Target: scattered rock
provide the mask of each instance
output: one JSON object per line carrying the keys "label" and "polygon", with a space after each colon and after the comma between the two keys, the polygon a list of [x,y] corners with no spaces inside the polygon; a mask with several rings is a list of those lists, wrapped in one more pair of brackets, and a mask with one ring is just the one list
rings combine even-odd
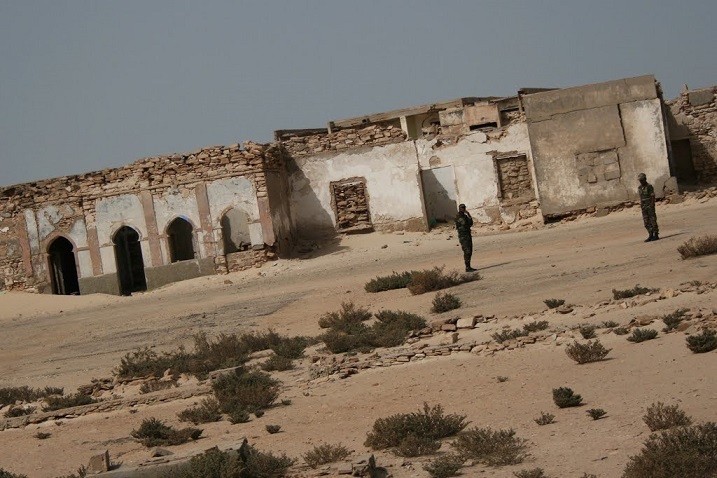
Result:
{"label": "scattered rock", "polygon": [[476,318],[474,317],[467,317],[465,318],[460,318],[456,323],[457,328],[461,329],[464,328],[472,328],[475,326],[476,322]]}
{"label": "scattered rock", "polygon": [[571,307],[566,305],[562,305],[556,309],[556,311],[562,314],[567,314],[573,312],[573,308]]}
{"label": "scattered rock", "polygon": [[374,476],[376,469],[376,465],[375,458],[373,454],[369,454],[359,458],[352,463],[352,476],[359,477],[363,477],[367,476],[370,477]]}
{"label": "scattered rock", "polygon": [[157,447],[156,447],[150,450],[150,457],[159,457],[173,455],[173,452],[170,451],[163,448]]}
{"label": "scattered rock", "polygon": [[105,472],[110,470],[110,461],[109,452],[110,451],[106,450],[102,453],[97,455],[92,456],[89,461],[89,464],[87,468],[88,473],[100,473]]}
{"label": "scattered rock", "polygon": [[457,326],[454,324],[446,323],[441,326],[441,330],[447,332],[453,332],[457,330]]}

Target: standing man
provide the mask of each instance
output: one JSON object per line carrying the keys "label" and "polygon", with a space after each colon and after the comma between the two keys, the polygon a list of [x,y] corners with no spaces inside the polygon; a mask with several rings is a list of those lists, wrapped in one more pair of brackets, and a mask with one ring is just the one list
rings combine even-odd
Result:
{"label": "standing man", "polygon": [[650,236],[643,242],[651,242],[659,239],[659,233],[655,208],[655,198],[654,187],[647,182],[645,173],[639,173],[638,178],[640,185],[638,188],[638,192],[640,199],[640,204],[645,228],[646,228]]}
{"label": "standing man", "polygon": [[473,248],[471,232],[471,227],[473,224],[473,220],[470,214],[466,209],[466,204],[460,204],[459,206],[458,213],[455,220],[459,241],[463,251],[466,272],[473,272],[477,270],[471,267],[471,260]]}

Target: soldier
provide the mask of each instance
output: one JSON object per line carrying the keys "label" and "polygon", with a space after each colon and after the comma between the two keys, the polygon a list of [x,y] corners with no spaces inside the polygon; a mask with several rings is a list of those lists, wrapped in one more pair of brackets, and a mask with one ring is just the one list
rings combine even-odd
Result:
{"label": "soldier", "polygon": [[659,233],[655,208],[655,198],[654,187],[647,182],[645,173],[639,173],[638,178],[640,185],[638,188],[638,194],[640,198],[640,204],[645,228],[646,228],[650,236],[643,242],[649,242],[659,240]]}
{"label": "soldier", "polygon": [[466,205],[460,203],[458,213],[455,220],[456,227],[458,234],[459,241],[463,251],[466,272],[473,272],[477,270],[471,267],[471,260],[473,248],[471,232],[471,227],[473,224],[473,220],[470,214],[466,209]]}

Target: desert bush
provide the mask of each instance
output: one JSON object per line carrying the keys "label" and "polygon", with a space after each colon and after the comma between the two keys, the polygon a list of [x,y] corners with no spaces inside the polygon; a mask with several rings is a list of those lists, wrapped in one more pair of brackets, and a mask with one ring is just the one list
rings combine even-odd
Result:
{"label": "desert bush", "polygon": [[689,309],[680,308],[671,313],[663,316],[662,320],[665,325],[663,332],[667,333],[673,330],[676,330],[680,323],[684,320],[684,316]]}
{"label": "desert bush", "polygon": [[460,299],[454,295],[455,294],[438,292],[434,298],[432,302],[431,312],[436,313],[441,313],[456,309],[461,307],[462,303]]}
{"label": "desert bush", "polygon": [[307,465],[314,469],[326,464],[332,463],[343,460],[349,456],[351,452],[348,448],[339,443],[339,445],[323,444],[316,446],[311,450],[302,456]]}
{"label": "desert bush", "polygon": [[22,386],[18,387],[10,387],[0,388],[0,407],[8,405],[12,405],[19,401],[24,402],[31,402],[52,395],[62,395],[64,391],[63,388],[51,387],[46,387],[43,389],[34,389],[27,386]]}
{"label": "desert bush", "polygon": [[544,302],[549,309],[553,309],[565,304],[565,300],[563,299],[548,299],[544,300]]}
{"label": "desert bush", "polygon": [[34,437],[35,438],[40,440],[49,439],[47,438],[51,437],[51,433],[39,431],[33,435]]}
{"label": "desert bush", "polygon": [[596,325],[592,324],[584,324],[579,326],[578,330],[581,335],[584,339],[592,339],[596,337],[595,331],[598,327]]}
{"label": "desert bush", "polygon": [[701,334],[688,336],[686,340],[688,348],[694,353],[705,353],[717,349],[717,331],[708,329],[704,329]]}
{"label": "desert bush", "polygon": [[425,328],[427,324],[424,318],[418,315],[402,311],[394,311],[386,310],[375,314],[377,321],[372,325],[371,330],[372,345],[378,347],[395,347],[404,343],[409,332]]}
{"label": "desert bush", "polygon": [[713,254],[717,253],[717,235],[706,235],[699,237],[692,237],[680,246],[677,249],[683,259],[705,255]]}
{"label": "desert bush", "polygon": [[326,347],[332,353],[337,354],[351,351],[368,352],[373,349],[373,342],[374,338],[371,332],[371,329],[363,324],[360,324],[351,334],[343,331],[331,329],[320,336]]}
{"label": "desert bush", "polygon": [[357,307],[351,302],[345,302],[341,304],[341,309],[337,312],[329,312],[323,315],[319,320],[319,326],[322,328],[328,328],[341,331],[349,332],[357,326],[370,319],[372,315],[368,310],[362,307]]}
{"label": "desert bush", "polygon": [[408,290],[414,295],[422,294],[427,292],[436,291],[451,287],[468,282],[480,280],[481,276],[477,273],[467,274],[460,274],[455,271],[451,271],[444,274],[443,267],[435,267],[432,269],[428,269],[420,271],[413,271],[411,281],[407,286]]}
{"label": "desert bush", "polygon": [[651,404],[647,409],[646,414],[642,417],[645,423],[652,432],[682,426],[688,426],[692,424],[692,419],[684,411],[680,409],[678,405],[666,405],[661,402]]}
{"label": "desert bush", "polygon": [[555,415],[549,413],[541,412],[541,415],[537,418],[533,420],[537,423],[537,424],[542,426],[554,423],[554,421]]}
{"label": "desert bush", "polygon": [[43,411],[52,411],[94,403],[97,401],[90,396],[79,393],[75,393],[75,394],[63,396],[51,396],[45,397],[45,406],[43,406]]}
{"label": "desert bush", "polygon": [[177,385],[176,381],[171,380],[165,381],[151,380],[146,382],[141,385],[140,389],[140,393],[143,394],[149,393],[161,390],[164,390],[178,386]]}
{"label": "desert bush", "polygon": [[399,446],[402,440],[410,435],[414,435],[435,440],[454,435],[464,429],[469,424],[465,420],[466,416],[454,414],[445,415],[441,405],[430,407],[426,402],[422,411],[416,412],[392,415],[386,418],[377,419],[365,442],[365,446],[377,450]]}
{"label": "desert bush", "polygon": [[523,325],[523,330],[528,333],[540,331],[547,329],[549,326],[549,321],[533,321],[529,323]]}
{"label": "desert bush", "polygon": [[281,429],[281,427],[282,426],[278,425],[267,424],[265,427],[266,431],[270,434],[274,434],[278,433]]}
{"label": "desert bush", "polygon": [[158,378],[162,376],[165,370],[169,369],[174,363],[173,355],[167,353],[159,354],[149,348],[141,348],[127,354],[121,359],[120,364],[114,372],[117,377],[125,379],[148,377],[153,376]]}
{"label": "desert bush", "polygon": [[501,383],[505,382],[509,380],[509,377],[505,376],[497,376],[496,379],[499,383]]}
{"label": "desert bush", "polygon": [[269,375],[256,370],[248,371],[244,367],[239,367],[234,372],[221,376],[212,385],[213,391],[222,411],[231,415],[243,411],[248,413],[267,408],[274,404],[279,395],[280,387],[280,382]]}
{"label": "desert bush", "polygon": [[16,406],[12,406],[4,413],[4,417],[9,418],[17,417],[22,416],[29,415],[35,412],[36,408],[31,406],[29,407]]}
{"label": "desert bush", "polygon": [[153,417],[148,419],[143,420],[139,428],[131,431],[131,436],[147,447],[180,445],[191,440],[196,440],[201,436],[202,430],[194,428],[186,428],[178,430]]}
{"label": "desert bush", "polygon": [[535,469],[523,470],[513,473],[515,477],[520,478],[548,478],[548,477],[542,468],[533,468]]}
{"label": "desert bush", "polygon": [[293,360],[289,358],[283,356],[277,355],[273,355],[260,366],[265,371],[269,372],[274,371],[283,371],[290,370],[294,368]]}
{"label": "desert bush", "polygon": [[228,414],[228,419],[230,423],[235,424],[241,423],[245,423],[249,422],[251,418],[249,412],[244,409],[237,408],[229,411]]}
{"label": "desert bush", "polygon": [[573,393],[573,390],[567,387],[560,387],[552,390],[554,403],[560,408],[564,408],[580,406],[582,403],[582,399],[581,395]]}
{"label": "desert bush", "polygon": [[620,324],[619,323],[614,321],[608,320],[609,321],[604,321],[602,322],[602,326],[605,328],[614,328],[619,327]]}
{"label": "desert bush", "polygon": [[623,474],[623,478],[704,478],[717,476],[717,424],[710,422],[686,427],[678,427],[659,433],[652,434],[645,442],[640,454],[630,457]]}
{"label": "desert bush", "polygon": [[425,437],[420,437],[416,435],[410,434],[402,440],[398,446],[392,450],[395,455],[402,457],[415,457],[433,454],[442,446],[440,441]]}
{"label": "desert bush", "polygon": [[613,333],[617,335],[626,335],[629,333],[629,329],[628,329],[625,327],[617,327],[613,329]]}
{"label": "desert bush", "polygon": [[644,341],[651,340],[657,337],[658,333],[655,329],[640,329],[638,328],[633,330],[632,334],[626,339],[629,341],[635,343],[643,342]]}
{"label": "desert bush", "polygon": [[83,465],[77,469],[76,473],[72,473],[68,475],[64,475],[56,477],[54,478],[85,478],[89,475],[88,474],[87,468]]}
{"label": "desert bush", "polygon": [[488,466],[496,466],[520,464],[526,456],[526,441],[515,436],[515,431],[511,429],[505,430],[493,430],[489,428],[476,428],[461,433],[451,444],[456,450],[460,456],[466,459],[472,459]]}
{"label": "desert bush", "polygon": [[622,290],[613,289],[612,291],[614,300],[629,298],[639,295],[641,295],[652,292],[656,292],[658,289],[642,287],[638,283],[634,288]]}
{"label": "desert bush", "polygon": [[572,344],[568,345],[565,350],[568,356],[579,364],[582,364],[599,361],[603,360],[609,353],[613,349],[607,349],[601,344],[599,340],[590,341],[583,344],[576,341]]}
{"label": "desert bush", "polygon": [[606,415],[606,411],[602,409],[589,409],[585,412],[594,420],[598,420],[602,418]]}
{"label": "desert bush", "polygon": [[502,343],[508,340],[515,339],[519,337],[527,336],[529,333],[525,330],[517,329],[511,330],[504,330],[500,332],[493,333],[491,336],[497,343]]}
{"label": "desert bush", "polygon": [[217,447],[212,448],[199,455],[195,456],[179,470],[173,471],[172,478],[276,478],[285,476],[289,467],[295,462],[285,455],[276,456],[271,453],[261,452],[245,442],[239,450],[220,451]]}
{"label": "desert bush", "polygon": [[458,471],[461,467],[464,461],[461,457],[453,454],[445,454],[424,465],[423,469],[429,473],[432,478],[447,478],[459,475]]}
{"label": "desert bush", "polygon": [[196,425],[204,423],[216,422],[221,420],[222,416],[218,401],[212,398],[208,398],[203,400],[198,404],[192,407],[186,409],[178,413],[178,419],[183,422],[190,422]]}
{"label": "desert bush", "polygon": [[364,287],[367,293],[374,293],[391,290],[406,288],[411,281],[413,271],[406,271],[401,273],[394,272],[390,275],[386,276],[379,276],[366,283]]}
{"label": "desert bush", "polygon": [[28,478],[27,475],[17,474],[8,471],[2,468],[0,468],[0,478]]}
{"label": "desert bush", "polygon": [[409,332],[427,327],[425,319],[415,314],[401,311],[383,311],[376,314],[377,321],[370,327],[362,322],[371,317],[370,313],[364,309],[357,314],[352,304],[344,304],[341,311],[327,314],[323,317],[325,325],[330,326],[329,330],[320,336],[329,351],[333,353],[341,353],[355,350],[365,352],[377,347],[394,347],[404,343]]}

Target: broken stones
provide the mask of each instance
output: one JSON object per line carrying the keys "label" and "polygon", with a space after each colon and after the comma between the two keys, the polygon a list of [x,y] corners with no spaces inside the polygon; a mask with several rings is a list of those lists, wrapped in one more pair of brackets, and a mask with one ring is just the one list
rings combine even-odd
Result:
{"label": "broken stones", "polygon": [[444,324],[441,326],[441,330],[447,332],[453,332],[457,330],[457,326],[454,324],[446,323],[448,324]]}
{"label": "broken stones", "polygon": [[357,477],[372,477],[375,475],[376,467],[376,463],[375,458],[373,454],[368,454],[356,460],[352,463],[352,476]]}
{"label": "broken stones", "polygon": [[572,312],[573,312],[574,309],[570,306],[566,305],[562,305],[556,309],[557,312],[563,314],[568,314]]}
{"label": "broken stones", "polygon": [[476,322],[476,318],[474,317],[469,317],[465,318],[460,318],[456,323],[456,327],[459,329],[471,329],[475,326]]}
{"label": "broken stones", "polygon": [[87,468],[88,473],[100,473],[104,472],[109,471],[111,466],[109,454],[109,450],[105,450],[102,454],[95,455],[90,458],[89,464]]}

